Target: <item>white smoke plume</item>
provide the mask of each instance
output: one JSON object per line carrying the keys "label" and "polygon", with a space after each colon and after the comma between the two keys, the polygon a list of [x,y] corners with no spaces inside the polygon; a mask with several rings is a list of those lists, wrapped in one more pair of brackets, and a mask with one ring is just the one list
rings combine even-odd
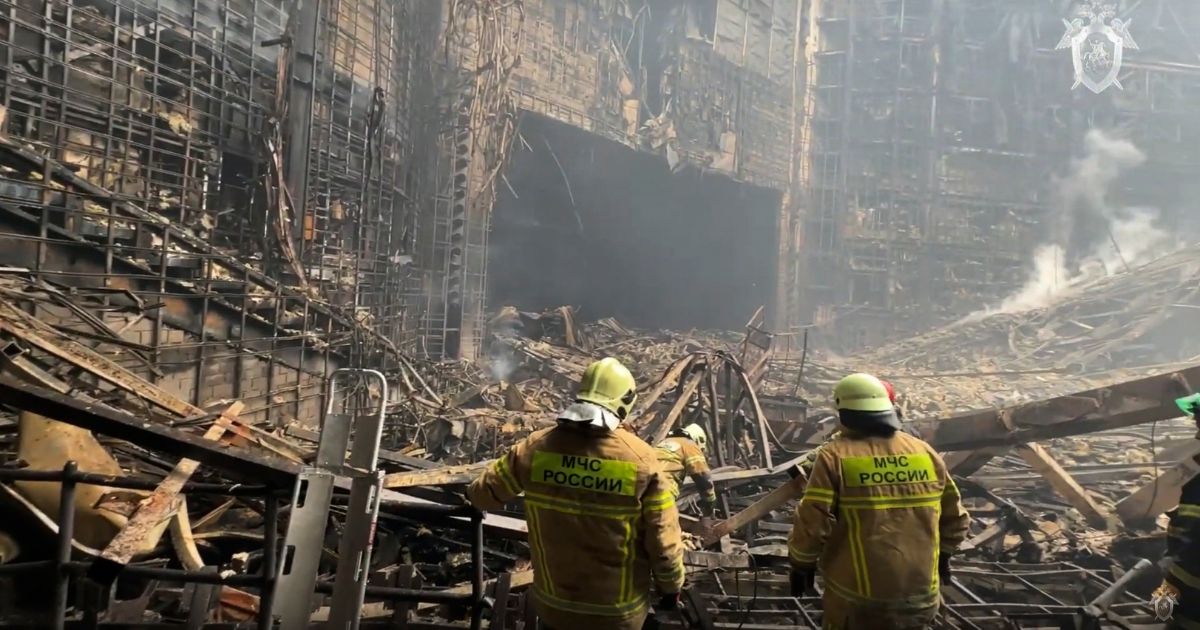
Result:
{"label": "white smoke plume", "polygon": [[[999,305],[970,315],[967,320],[995,313],[1016,313],[1044,307],[1084,280],[1115,274],[1162,254],[1172,247],[1170,234],[1157,226],[1158,210],[1151,208],[1122,208],[1110,206],[1107,198],[1110,188],[1124,172],[1145,162],[1147,156],[1130,141],[1114,137],[1102,130],[1092,129],[1084,138],[1085,155],[1072,162],[1070,173],[1056,181],[1053,241],[1039,247],[1034,251],[1032,272],[1023,286]],[[1079,252],[1071,252],[1073,231],[1089,222],[1103,222],[1105,235]]]}
{"label": "white smoke plume", "polygon": [[1065,255],[1062,247],[1058,245],[1042,245],[1034,253],[1034,269],[1024,286],[1015,293],[1004,300],[998,308],[985,310],[976,315],[986,315],[1000,312],[1007,313],[1021,312],[1038,308],[1044,305],[1065,288],[1070,279],[1064,263]]}
{"label": "white smoke plume", "polygon": [[1065,177],[1057,181],[1055,210],[1061,226],[1067,228],[1055,236],[1062,242],[1067,242],[1077,219],[1102,217],[1111,220],[1115,218],[1114,210],[1108,205],[1107,198],[1110,187],[1124,171],[1139,166],[1145,162],[1147,156],[1128,140],[1114,137],[1099,129],[1092,129],[1084,136],[1084,156],[1073,161],[1070,173]]}
{"label": "white smoke plume", "polygon": [[509,381],[516,370],[517,366],[516,362],[510,354],[496,354],[489,355],[486,367],[492,382]]}

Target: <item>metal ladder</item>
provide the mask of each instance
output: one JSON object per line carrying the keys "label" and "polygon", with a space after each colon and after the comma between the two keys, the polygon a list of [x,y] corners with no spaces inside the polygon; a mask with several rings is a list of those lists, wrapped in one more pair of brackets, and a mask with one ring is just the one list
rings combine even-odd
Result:
{"label": "metal ladder", "polygon": [[[304,630],[308,627],[332,496],[337,477],[350,477],[350,497],[345,528],[338,547],[338,563],[329,619],[326,628],[341,630],[355,630],[358,626],[367,583],[371,552],[381,496],[383,473],[377,466],[388,392],[386,379],[380,371],[366,369],[338,369],[331,374],[327,387],[327,403],[315,461],[298,475],[270,615],[279,621],[280,630]],[[339,379],[348,380],[351,376],[361,386],[376,378],[380,385],[378,409],[370,408],[354,415],[334,413]]]}

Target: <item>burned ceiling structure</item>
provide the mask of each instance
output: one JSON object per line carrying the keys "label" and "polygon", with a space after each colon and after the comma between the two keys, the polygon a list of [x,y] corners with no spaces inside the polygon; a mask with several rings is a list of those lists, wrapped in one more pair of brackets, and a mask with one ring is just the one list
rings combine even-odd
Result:
{"label": "burned ceiling structure", "polygon": [[173,623],[196,627],[529,627],[531,570],[523,509],[481,515],[463,503],[460,490],[506,447],[555,419],[590,360],[613,355],[631,367],[642,394],[630,426],[652,443],[686,420],[710,430],[720,522],[707,532],[687,509],[689,592],[679,627],[778,628],[820,624],[820,599],[789,597],[785,569],[790,510],[805,484],[795,464],[833,430],[827,392],[842,374],[867,369],[895,382],[912,429],[945,453],[975,519],[939,628],[1132,628],[1154,623],[1148,601],[1165,532],[1160,515],[1199,468],[1193,426],[1179,420],[1170,400],[1200,388],[1200,350],[1192,338],[1200,267],[1194,248],[1200,143],[1199,4],[1183,0],[1116,2],[1139,47],[1127,50],[1117,87],[1098,94],[1072,88],[1071,54],[1055,48],[1074,2],[983,0],[0,0],[0,500],[13,522],[0,527],[0,627]]}

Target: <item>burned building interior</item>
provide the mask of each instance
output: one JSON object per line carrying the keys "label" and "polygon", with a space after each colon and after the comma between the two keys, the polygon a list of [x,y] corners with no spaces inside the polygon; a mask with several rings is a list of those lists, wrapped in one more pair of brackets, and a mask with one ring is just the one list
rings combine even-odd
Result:
{"label": "burned building interior", "polygon": [[1200,468],[1200,438],[1175,400],[1199,392],[1200,230],[1200,2],[1175,0],[0,0],[0,505],[0,627],[536,628],[529,518],[520,500],[482,514],[462,494],[509,447],[559,419],[590,362],[611,355],[631,369],[639,396],[625,427],[652,445],[692,422],[706,429],[717,505],[714,524],[699,517],[695,483],[679,487],[686,581],[679,615],[656,615],[662,627],[765,629],[822,626],[822,597],[789,592],[788,536],[806,481],[797,464],[837,429],[831,390],[845,374],[868,371],[894,383],[907,428],[941,453],[972,518],[933,628],[1173,628],[1158,604],[1169,513]]}

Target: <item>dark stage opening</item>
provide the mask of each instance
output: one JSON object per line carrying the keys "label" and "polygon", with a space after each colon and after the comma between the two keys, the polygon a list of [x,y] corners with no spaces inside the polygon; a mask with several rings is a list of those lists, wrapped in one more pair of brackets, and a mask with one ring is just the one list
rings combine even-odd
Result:
{"label": "dark stage opening", "polygon": [[542,117],[525,113],[509,167],[499,184],[489,240],[489,302],[493,308],[508,304],[531,312],[567,304],[580,308],[580,317],[588,320],[612,316],[629,325],[647,328],[741,328],[758,306],[771,303],[776,283],[777,219],[781,193],[687,167],[673,175],[663,158],[636,151]]}

